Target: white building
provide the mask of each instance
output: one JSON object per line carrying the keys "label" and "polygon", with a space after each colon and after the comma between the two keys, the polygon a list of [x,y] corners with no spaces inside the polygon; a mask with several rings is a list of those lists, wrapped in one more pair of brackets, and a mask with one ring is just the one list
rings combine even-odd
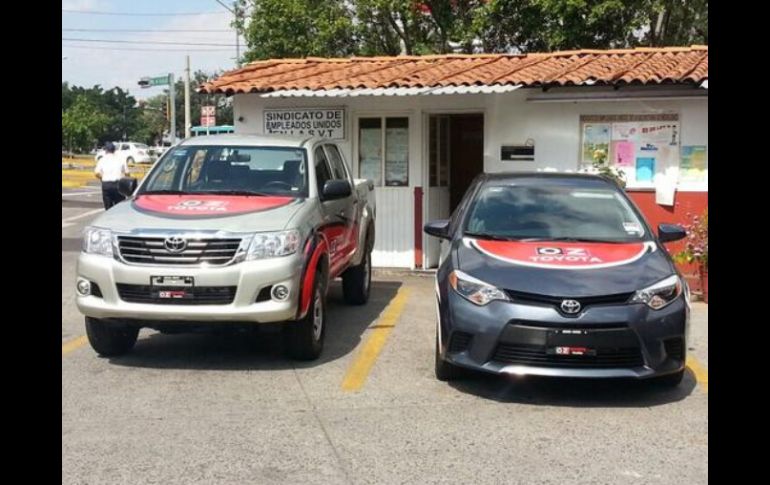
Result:
{"label": "white building", "polygon": [[472,179],[480,172],[521,171],[577,171],[590,167],[598,149],[627,176],[627,189],[651,223],[686,222],[686,215],[708,207],[708,49],[702,45],[684,48],[584,51],[521,55],[460,55],[334,59],[281,59],[254,62],[199,88],[202,92],[234,94],[235,132],[317,134],[337,139],[356,176],[375,180],[378,212],[373,265],[426,269],[438,263],[438,241],[423,234],[422,225],[429,220],[448,217]]}

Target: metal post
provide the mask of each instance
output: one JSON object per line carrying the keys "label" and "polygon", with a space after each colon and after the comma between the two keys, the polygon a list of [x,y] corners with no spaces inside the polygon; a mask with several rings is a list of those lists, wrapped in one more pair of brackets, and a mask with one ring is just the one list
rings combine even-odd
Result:
{"label": "metal post", "polygon": [[176,123],[175,100],[175,82],[173,73],[169,73],[168,77],[169,79],[169,87],[170,109],[170,132],[171,144],[174,145],[176,140]]}
{"label": "metal post", "polygon": [[239,12],[238,8],[237,1],[233,1],[233,12],[235,19],[236,25],[235,23],[236,46],[236,62],[238,67],[241,67],[240,55],[239,28],[238,29],[239,21]]}
{"label": "metal post", "polygon": [[189,138],[190,136],[191,119],[190,116],[190,58],[188,54],[186,57],[186,66],[185,89],[185,138]]}

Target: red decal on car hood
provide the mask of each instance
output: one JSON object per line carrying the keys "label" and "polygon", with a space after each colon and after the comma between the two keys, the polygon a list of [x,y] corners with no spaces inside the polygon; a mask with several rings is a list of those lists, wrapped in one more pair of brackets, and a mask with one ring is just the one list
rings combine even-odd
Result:
{"label": "red decal on car hood", "polygon": [[593,269],[626,264],[641,258],[651,247],[654,251],[654,244],[642,242],[628,243],[571,243],[542,241],[532,242],[481,240],[470,239],[470,244],[483,253],[496,259],[515,264],[533,267],[556,269]]}
{"label": "red decal on car hood", "polygon": [[184,216],[219,215],[232,215],[267,210],[283,206],[295,199],[291,197],[271,196],[242,196],[220,195],[140,195],[133,201],[138,209],[170,215]]}

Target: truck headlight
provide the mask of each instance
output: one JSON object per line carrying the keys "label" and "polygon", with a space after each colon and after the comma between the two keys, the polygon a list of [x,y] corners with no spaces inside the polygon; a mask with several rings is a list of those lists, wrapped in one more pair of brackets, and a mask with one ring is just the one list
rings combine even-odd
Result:
{"label": "truck headlight", "polygon": [[261,233],[254,234],[246,254],[246,260],[256,260],[290,255],[295,253],[298,249],[299,245],[299,232],[295,230],[288,231]]}
{"label": "truck headlight", "polygon": [[83,253],[93,254],[110,257],[113,257],[112,242],[112,234],[110,230],[96,227],[86,227],[84,233],[82,249]]}
{"label": "truck headlight", "polygon": [[663,308],[675,300],[678,296],[682,294],[683,288],[682,282],[678,275],[672,275],[646,288],[637,291],[631,300],[631,303],[644,303],[654,310],[658,310]]}
{"label": "truck headlight", "polygon": [[503,291],[495,287],[462,272],[463,271],[455,270],[449,274],[449,281],[450,285],[459,295],[477,305],[481,306],[485,305],[494,300],[511,301],[510,297]]}

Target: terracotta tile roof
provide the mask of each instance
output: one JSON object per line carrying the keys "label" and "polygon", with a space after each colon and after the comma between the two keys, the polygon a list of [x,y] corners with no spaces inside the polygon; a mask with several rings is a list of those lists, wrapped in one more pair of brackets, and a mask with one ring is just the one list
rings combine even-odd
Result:
{"label": "terracotta tile roof", "polygon": [[239,69],[225,73],[217,79],[201,86],[197,91],[205,93],[261,93],[279,90],[303,89],[312,90],[373,88],[413,88],[453,86],[515,85],[530,86],[548,86],[689,83],[700,83],[708,79],[708,46],[692,46],[688,47],[645,48],[617,50],[584,50],[516,55],[492,54],[333,58],[275,59],[253,62]]}

